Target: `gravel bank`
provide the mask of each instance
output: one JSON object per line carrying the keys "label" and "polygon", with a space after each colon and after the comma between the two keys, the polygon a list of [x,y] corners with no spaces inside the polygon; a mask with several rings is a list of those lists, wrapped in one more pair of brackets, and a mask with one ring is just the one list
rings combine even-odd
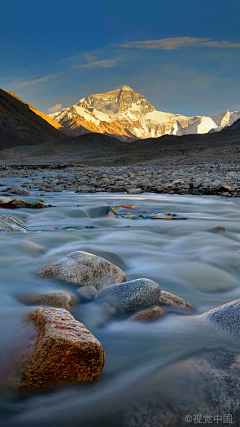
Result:
{"label": "gravel bank", "polygon": [[[139,194],[143,192],[152,192],[156,193],[206,195],[218,195],[228,197],[240,197],[240,165],[232,163],[220,163],[216,164],[171,166],[147,165],[143,165],[111,167],[104,166],[100,167],[86,166],[62,166],[57,165],[52,167],[48,166],[6,166],[0,168],[0,177],[22,177],[31,178],[31,182],[27,181],[21,186],[28,190],[39,189],[43,195],[47,192],[59,192],[67,190],[83,193],[106,192],[126,192],[130,194]],[[10,192],[2,185],[0,188],[3,194]]]}

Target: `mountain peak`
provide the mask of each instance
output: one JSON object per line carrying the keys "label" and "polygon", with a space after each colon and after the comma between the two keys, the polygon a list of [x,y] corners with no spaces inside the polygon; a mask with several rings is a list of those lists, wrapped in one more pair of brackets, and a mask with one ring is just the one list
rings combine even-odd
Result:
{"label": "mountain peak", "polygon": [[119,89],[131,91],[133,91],[133,90],[130,86],[126,85],[122,85],[122,87],[121,85]]}
{"label": "mountain peak", "polygon": [[223,127],[231,124],[240,117],[240,112],[232,113],[227,111],[210,117],[201,117],[203,116],[190,117],[157,111],[155,107],[142,95],[137,92],[127,85],[122,85],[107,92],[98,94],[94,94],[82,99],[76,104],[69,108],[57,113],[51,114],[50,117],[54,119],[76,135],[89,131],[120,135],[119,138],[136,137],[140,138],[157,137],[167,134],[171,134],[178,135],[196,133],[205,133],[213,128],[219,130]]}

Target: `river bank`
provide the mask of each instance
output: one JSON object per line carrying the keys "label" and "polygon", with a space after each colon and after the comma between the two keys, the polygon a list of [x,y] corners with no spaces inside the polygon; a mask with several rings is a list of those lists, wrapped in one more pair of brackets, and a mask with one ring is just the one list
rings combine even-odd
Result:
{"label": "river bank", "polygon": [[[171,166],[147,165],[146,164],[121,167],[105,166],[99,167],[74,165],[70,166],[56,164],[51,166],[47,165],[19,166],[5,166],[0,168],[0,179],[4,177],[18,177],[27,178],[33,175],[30,180],[23,181],[22,186],[30,191],[39,189],[43,195],[47,192],[60,192],[66,190],[85,193],[106,192],[126,192],[130,194],[139,194],[146,192],[187,195],[187,194],[198,195],[218,195],[228,197],[240,197],[240,168],[239,164],[229,163],[214,164]],[[4,193],[3,184],[0,189]]]}

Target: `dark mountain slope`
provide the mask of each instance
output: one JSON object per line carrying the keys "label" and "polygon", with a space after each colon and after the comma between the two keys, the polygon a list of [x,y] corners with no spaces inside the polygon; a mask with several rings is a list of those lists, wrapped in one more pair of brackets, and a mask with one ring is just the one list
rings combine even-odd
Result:
{"label": "dark mountain slope", "polygon": [[51,140],[60,140],[65,138],[64,134],[59,130],[54,127],[40,116],[41,113],[35,113],[33,108],[14,96],[0,89],[0,149],[8,148],[23,145],[36,145]]}

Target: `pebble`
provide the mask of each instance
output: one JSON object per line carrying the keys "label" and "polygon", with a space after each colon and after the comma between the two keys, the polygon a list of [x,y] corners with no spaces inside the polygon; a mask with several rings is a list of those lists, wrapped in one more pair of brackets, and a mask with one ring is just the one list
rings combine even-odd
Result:
{"label": "pebble", "polygon": [[77,294],[85,299],[93,299],[97,292],[97,289],[93,286],[82,286],[77,290]]}
{"label": "pebble", "polygon": [[14,186],[10,186],[6,188],[5,189],[4,191],[9,193],[14,194],[25,196],[29,196],[30,194],[29,190],[27,190],[27,189],[17,185],[12,185]]}
{"label": "pebble", "polygon": [[183,299],[171,293],[161,290],[161,292],[159,300],[159,305],[163,306],[167,306],[184,308],[186,309],[187,308],[191,309],[192,307],[190,304]]}
{"label": "pebble", "polygon": [[65,291],[49,291],[51,292],[43,293],[38,293],[26,294],[21,296],[20,299],[21,302],[28,305],[42,305],[54,307],[63,308],[67,310],[71,310],[77,303],[77,299],[75,295],[72,293]]}
{"label": "pebble", "polygon": [[151,321],[157,319],[161,317],[165,314],[164,310],[160,307],[156,305],[149,308],[141,310],[134,314],[128,318],[128,321]]}
{"label": "pebble", "polygon": [[211,228],[206,230],[206,231],[214,233],[222,232],[226,232],[228,230],[223,226],[216,226]]}

